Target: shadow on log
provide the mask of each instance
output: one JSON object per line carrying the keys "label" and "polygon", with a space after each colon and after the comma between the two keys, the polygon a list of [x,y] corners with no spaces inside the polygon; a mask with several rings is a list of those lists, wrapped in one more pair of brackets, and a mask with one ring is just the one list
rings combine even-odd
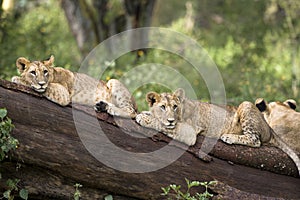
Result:
{"label": "shadow on log", "polygon": [[[80,105],[61,107],[47,100],[26,87],[14,84],[0,79],[0,107],[5,107],[15,126],[13,136],[19,140],[20,146],[10,159],[1,164],[0,169],[3,177],[0,181],[0,187],[3,191],[6,178],[19,178],[21,186],[29,190],[29,199],[72,199],[75,190],[73,186],[76,182],[82,184],[82,199],[102,199],[109,194],[113,195],[114,200],[145,199],[165,199],[159,194],[162,192],[161,188],[173,184],[185,186],[185,179],[204,181],[219,180],[218,184],[210,189],[216,197],[224,199],[300,199],[300,181],[298,177],[296,167],[290,158],[280,150],[274,147],[264,146],[260,148],[253,148],[236,145],[228,145],[222,142],[200,136],[195,146],[188,148],[184,145],[171,140],[162,134],[139,126],[133,120],[127,119],[114,118],[104,113],[95,113],[93,108]],[[204,162],[198,158],[200,149],[206,151],[211,149],[209,154],[214,159],[210,162]]]}

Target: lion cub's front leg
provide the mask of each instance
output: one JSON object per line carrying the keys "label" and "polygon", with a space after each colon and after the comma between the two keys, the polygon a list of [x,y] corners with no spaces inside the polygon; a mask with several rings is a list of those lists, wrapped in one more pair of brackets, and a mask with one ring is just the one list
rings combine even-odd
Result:
{"label": "lion cub's front leg", "polygon": [[176,124],[176,131],[174,135],[174,133],[170,134],[167,133],[168,136],[174,139],[184,143],[188,145],[189,146],[191,146],[195,144],[197,139],[197,131],[190,125],[186,123],[180,122]]}
{"label": "lion cub's front leg", "polygon": [[142,126],[145,127],[157,130],[158,131],[162,132],[171,138],[186,144],[189,146],[195,145],[197,137],[197,133],[195,129],[190,125],[189,124],[180,122],[176,124],[176,128],[172,129],[165,129],[157,119],[153,117],[149,111],[143,111],[143,112],[137,115],[136,118],[136,122]]}
{"label": "lion cub's front leg", "polygon": [[157,130],[158,131],[163,131],[162,127],[160,123],[157,119],[153,117],[149,111],[144,111],[140,113],[141,114],[136,115],[136,122],[142,126],[145,127]]}
{"label": "lion cub's front leg", "polygon": [[22,84],[24,85],[22,82],[20,77],[18,76],[13,76],[11,80],[13,83]]}
{"label": "lion cub's front leg", "polygon": [[47,88],[43,95],[44,96],[51,101],[52,101],[60,105],[64,106],[68,105],[71,101],[69,92],[68,91],[65,87],[60,84],[56,83],[50,83]]}
{"label": "lion cub's front leg", "polygon": [[[68,91],[65,87],[60,84],[56,83],[50,83],[47,88],[45,92],[41,94],[49,100],[54,102],[60,105],[65,106],[69,104],[71,100],[70,101],[70,96]],[[28,85],[22,81],[21,77],[15,76],[13,77],[12,78],[12,82],[19,84]]]}
{"label": "lion cub's front leg", "polygon": [[113,116],[117,116],[127,118],[135,118],[136,114],[135,110],[134,108],[130,106],[124,107],[121,108],[114,105],[114,104],[103,101],[99,101],[101,102],[96,103],[95,107],[96,111],[105,112]]}
{"label": "lion cub's front leg", "polygon": [[123,117],[128,118],[135,118],[136,116],[136,106],[131,94],[128,90],[120,81],[115,79],[110,79],[106,84],[106,92],[109,97],[111,98],[106,99],[101,97],[103,96],[101,89],[99,91],[97,95],[96,94],[96,99],[100,99],[100,101],[96,102],[95,109],[98,111],[103,111],[109,113],[110,115]]}

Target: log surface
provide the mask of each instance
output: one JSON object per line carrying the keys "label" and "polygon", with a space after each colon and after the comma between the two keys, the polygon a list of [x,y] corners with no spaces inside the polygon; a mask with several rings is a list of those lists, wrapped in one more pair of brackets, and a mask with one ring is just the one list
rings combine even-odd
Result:
{"label": "log surface", "polygon": [[[165,199],[159,194],[162,192],[161,188],[173,183],[185,187],[185,179],[202,181],[219,180],[219,184],[211,189],[215,196],[224,199],[273,199],[277,198],[300,199],[300,180],[298,176],[296,167],[290,158],[280,150],[274,147],[266,146],[259,148],[253,148],[237,145],[228,145],[220,141],[199,136],[196,145],[188,149],[183,145],[174,141],[160,133],[141,127],[132,120],[126,119],[114,118],[105,113],[95,113],[92,108],[80,105],[62,107],[49,101],[33,91],[29,88],[6,81],[0,79],[0,107],[7,108],[9,117],[13,120],[15,126],[12,135],[20,141],[20,147],[11,155],[11,159],[1,164],[0,169],[3,177],[0,181],[0,188],[4,189],[4,179],[15,177],[21,179],[20,185],[28,189],[30,199],[71,199],[74,192],[74,183],[80,183],[84,187],[80,189],[83,199],[100,199],[109,194],[113,195],[114,199]],[[210,162],[204,162],[198,158],[200,149],[208,149],[216,142],[209,154],[214,159]],[[153,166],[159,166],[175,154],[182,153],[174,162],[162,168],[152,171]],[[159,152],[163,148],[171,148],[156,159],[151,152]],[[130,155],[139,155],[131,160]],[[122,150],[126,154],[119,154]]]}

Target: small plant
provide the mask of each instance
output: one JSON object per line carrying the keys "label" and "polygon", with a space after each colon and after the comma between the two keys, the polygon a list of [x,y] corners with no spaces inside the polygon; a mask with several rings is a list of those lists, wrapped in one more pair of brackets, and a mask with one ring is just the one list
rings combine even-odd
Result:
{"label": "small plant", "polygon": [[[11,136],[11,131],[13,130],[14,126],[11,119],[7,117],[7,110],[4,108],[0,108],[0,162],[1,162],[6,158],[7,158],[9,152],[17,149],[19,143],[18,140]],[[28,192],[26,189],[22,189],[19,191],[19,189],[18,184],[20,180],[18,179],[8,179],[6,183],[7,186],[7,190],[3,193],[3,197],[1,198],[0,199],[4,198],[9,200],[13,200],[14,198],[15,193],[19,192],[19,197],[22,199],[27,200],[28,198]],[[2,177],[0,172],[0,174],[0,180]]]}
{"label": "small plant", "polygon": [[[204,182],[194,181],[190,181],[187,179],[185,179],[187,184],[187,188],[186,192],[183,192],[179,189],[181,189],[181,186],[179,185],[172,184],[165,188],[160,188],[164,191],[163,192],[161,195],[166,196],[168,196],[168,200],[176,199],[179,200],[208,200],[213,197],[213,194],[209,193],[208,190],[208,186],[212,185],[216,183],[216,181]],[[193,187],[197,187],[198,186],[204,186],[205,188],[205,192],[200,194],[198,193],[196,193],[193,197],[190,193],[190,189]]]}
{"label": "small plant", "polygon": [[0,162],[7,158],[9,152],[13,150],[17,149],[19,143],[17,139],[13,138],[10,134],[11,131],[13,130],[14,126],[11,119],[7,117],[7,111],[5,108],[1,108],[0,111]]}
{"label": "small plant", "polygon": [[79,200],[81,196],[81,191],[80,193],[79,188],[83,187],[82,186],[80,183],[76,183],[74,186],[75,188],[75,192],[73,196],[74,196],[74,200]]}
{"label": "small plant", "polygon": [[113,196],[112,195],[108,195],[104,197],[104,200],[113,200]]}
{"label": "small plant", "polygon": [[8,188],[3,194],[3,197],[9,200],[13,200],[14,198],[14,193],[18,192],[19,191],[19,196],[21,198],[25,200],[29,199],[28,198],[28,191],[25,189],[21,189],[20,192],[19,189],[18,184],[20,180],[18,179],[8,179],[6,183],[6,184]]}

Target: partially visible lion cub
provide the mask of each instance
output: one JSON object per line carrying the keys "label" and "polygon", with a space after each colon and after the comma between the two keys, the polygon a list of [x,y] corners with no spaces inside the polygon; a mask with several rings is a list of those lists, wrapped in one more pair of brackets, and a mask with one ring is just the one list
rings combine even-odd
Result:
{"label": "partially visible lion cub", "polygon": [[284,102],[272,102],[268,103],[262,98],[260,98],[255,101],[255,104],[259,110],[263,113],[265,119],[272,129],[294,150],[300,155],[300,113],[295,111],[297,105],[295,100],[291,99],[287,100]]}
{"label": "partially visible lion cub", "polygon": [[97,111],[105,111],[112,115],[130,118],[134,118],[136,115],[136,104],[127,88],[119,81],[115,79],[112,79],[107,82],[99,81],[85,74],[72,72],[63,68],[53,66],[54,56],[51,56],[48,60],[42,61],[30,61],[23,57],[17,59],[16,63],[20,76],[15,76],[12,78],[12,82],[25,85],[30,87],[37,92],[41,93],[48,99],[60,105],[65,106],[71,102],[89,105],[94,105]]}
{"label": "partially visible lion cub", "polygon": [[151,110],[145,111],[136,116],[136,120],[140,125],[160,131],[172,138],[180,141],[189,145],[195,145],[198,133],[210,137],[220,138],[223,141],[230,144],[239,144],[254,147],[259,147],[264,143],[269,143],[281,149],[291,157],[295,163],[300,174],[300,159],[290,147],[280,139],[280,138],[270,127],[265,120],[263,116],[253,103],[249,102],[243,102],[238,107],[228,106],[219,106],[214,104],[204,103],[199,101],[191,100],[185,97],[185,93],[183,89],[178,89],[173,93],[165,93],[159,94],[155,92],[150,92],[145,96]]}

